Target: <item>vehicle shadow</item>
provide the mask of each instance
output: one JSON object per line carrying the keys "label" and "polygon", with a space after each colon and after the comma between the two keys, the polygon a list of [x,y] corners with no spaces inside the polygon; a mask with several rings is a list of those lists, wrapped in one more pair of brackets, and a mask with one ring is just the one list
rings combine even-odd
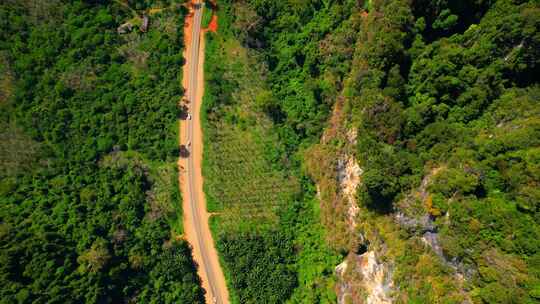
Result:
{"label": "vehicle shadow", "polygon": [[182,158],[188,158],[190,156],[190,152],[188,148],[184,145],[180,145],[179,152],[179,156]]}
{"label": "vehicle shadow", "polygon": [[185,105],[180,105],[178,110],[178,114],[177,115],[178,119],[185,120],[187,119],[189,114],[189,110],[187,106]]}

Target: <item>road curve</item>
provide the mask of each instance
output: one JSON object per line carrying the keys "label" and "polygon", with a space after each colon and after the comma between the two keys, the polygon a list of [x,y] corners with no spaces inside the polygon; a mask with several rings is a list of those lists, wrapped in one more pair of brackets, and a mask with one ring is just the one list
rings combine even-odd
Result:
{"label": "road curve", "polygon": [[186,95],[189,101],[189,119],[181,120],[181,136],[180,143],[188,147],[189,156],[179,161],[181,175],[180,180],[183,196],[184,227],[186,238],[193,248],[194,258],[198,265],[198,273],[201,278],[203,287],[206,291],[206,302],[210,304],[229,304],[228,292],[208,223],[209,216],[206,210],[206,206],[202,184],[202,173],[201,169],[202,159],[202,133],[200,123],[200,111],[203,93],[204,40],[201,39],[201,23],[203,6],[198,0],[194,1],[191,23],[186,28],[186,47],[184,55],[187,60],[184,70],[184,85],[186,89]]}

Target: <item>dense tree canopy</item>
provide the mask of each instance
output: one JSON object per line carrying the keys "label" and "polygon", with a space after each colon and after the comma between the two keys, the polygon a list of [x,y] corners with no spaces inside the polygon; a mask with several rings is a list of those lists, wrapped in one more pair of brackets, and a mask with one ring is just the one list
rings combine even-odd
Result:
{"label": "dense tree canopy", "polygon": [[130,4],[134,11],[116,2],[91,1],[4,1],[0,5],[0,54],[3,70],[0,106],[2,133],[0,184],[0,275],[2,303],[202,303],[204,299],[188,244],[175,236],[181,232],[178,218],[180,201],[174,160],[177,156],[176,104],[182,94],[179,71],[182,64],[182,27],[185,10],[178,6],[171,6],[158,15],[152,15],[153,29],[143,34],[136,28],[122,36],[117,32],[117,27],[128,20],[135,24],[142,10],[156,4],[152,1],[135,1]]}
{"label": "dense tree canopy", "polygon": [[[269,186],[249,197],[229,196],[256,206],[244,214],[223,212],[213,223],[218,247],[234,301],[242,303],[335,303],[333,271],[342,254],[358,255],[367,249],[384,255],[384,262],[392,266],[396,303],[536,303],[540,298],[540,148],[540,30],[540,10],[537,1],[517,0],[434,1],[422,0],[307,0],[218,0],[219,31],[208,38],[204,114],[206,135],[257,141],[249,150],[239,145],[221,147],[250,151],[239,159],[223,153],[228,166],[216,167],[205,183],[224,193],[237,185],[218,180],[243,171],[253,181],[243,188]],[[0,296],[3,302],[111,302],[202,303],[203,295],[187,243],[177,237],[179,195],[173,162],[177,155],[176,103],[180,97],[181,27],[185,11],[173,1],[7,1],[0,4],[0,145],[0,216]],[[362,170],[356,200],[359,206],[355,231],[347,221],[348,206],[340,201],[336,169],[344,156],[354,156]],[[139,30],[141,12],[158,5],[167,9],[151,16],[151,30],[144,34]],[[225,196],[209,195],[211,206],[226,206]],[[132,31],[121,36],[116,29],[126,21],[133,25]],[[408,227],[395,218],[418,224],[423,218],[429,227]],[[300,185],[275,192],[293,179]]]}
{"label": "dense tree canopy", "polygon": [[[260,99],[261,108],[273,121],[289,156],[302,162],[297,152],[319,141],[324,127],[336,128],[336,123],[328,120],[332,108],[343,111],[343,124],[358,131],[354,154],[363,170],[358,197],[367,224],[377,225],[396,212],[411,214],[421,210],[433,221],[442,245],[441,260],[466,273],[468,296],[477,303],[532,303],[539,298],[538,255],[539,244],[538,147],[539,90],[540,10],[536,1],[316,1],[276,1],[254,0],[232,5],[234,32],[244,45],[265,59],[271,93]],[[453,289],[446,285],[445,294],[431,291],[421,274],[417,282],[411,279],[417,252],[411,249],[408,255],[398,257],[398,283],[408,298],[419,303],[434,303],[442,299],[462,299],[450,295]],[[327,143],[316,146],[319,162],[307,162],[312,165],[334,164],[323,157],[341,157],[335,152],[347,145],[339,137],[334,141],[323,139]],[[417,210],[405,203],[408,193],[420,187],[422,179],[429,185],[426,199]],[[322,210],[330,215],[326,224],[330,227],[339,225],[334,201]],[[313,170],[316,180],[334,167]],[[413,242],[416,236],[408,230],[401,239]]]}

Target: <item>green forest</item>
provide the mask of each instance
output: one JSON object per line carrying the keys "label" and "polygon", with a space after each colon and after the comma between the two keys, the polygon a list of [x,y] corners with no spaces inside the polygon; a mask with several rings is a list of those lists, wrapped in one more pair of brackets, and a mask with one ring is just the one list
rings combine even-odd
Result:
{"label": "green forest", "polygon": [[[187,11],[184,7],[163,1],[117,1],[29,1],[8,0],[0,3],[0,154],[0,303],[204,303],[204,297],[187,242],[178,237],[182,232],[180,201],[175,163],[178,155],[177,103],[182,95],[181,80],[184,17]],[[153,5],[167,8],[151,17],[152,26],[146,33],[138,29],[137,20],[142,12]],[[120,34],[116,29],[127,21],[135,24],[129,33]]]}
{"label": "green forest", "polygon": [[283,303],[287,301],[295,303],[335,303],[337,299],[333,290],[333,269],[339,262],[339,255],[328,246],[324,239],[324,230],[320,222],[314,186],[284,152],[285,147],[276,131],[279,127],[263,112],[260,104],[273,95],[267,80],[267,72],[258,55],[242,44],[236,33],[235,12],[231,3],[219,2],[216,12],[218,17],[219,27],[217,33],[206,32],[205,61],[205,91],[203,103],[204,153],[203,174],[205,178],[205,191],[209,210],[218,214],[211,218],[211,226],[227,280],[232,303]]}
{"label": "green forest", "polygon": [[[393,303],[539,303],[540,297],[540,4],[534,0],[221,0],[204,2],[203,27],[217,14],[218,31],[205,33],[205,88],[202,118],[204,137],[204,188],[211,216],[210,224],[233,303],[364,303],[383,298]],[[182,214],[177,170],[179,101],[182,97],[183,25],[189,11],[181,0],[0,0],[0,303],[204,303],[204,294],[189,244],[183,239]],[[355,162],[359,182],[349,198],[343,186],[343,167]],[[366,269],[380,269],[382,284]],[[143,15],[150,19],[150,28],[144,28]]]}
{"label": "green forest", "polygon": [[[215,140],[214,129],[232,128],[244,138],[263,129],[262,137],[273,144],[266,145],[264,155],[274,170],[286,172],[299,183],[299,190],[273,213],[278,217],[269,225],[266,219],[227,222],[227,212],[217,220],[218,247],[232,291],[240,303],[323,303],[336,301],[337,282],[332,269],[343,259],[373,250],[391,268],[395,288],[389,296],[397,303],[535,303],[540,300],[540,207],[540,96],[538,59],[540,54],[540,7],[536,1],[503,0],[495,1],[383,1],[285,1],[247,0],[218,2],[219,32],[208,36],[206,72],[206,134]],[[362,170],[361,181],[355,196],[359,208],[355,229],[350,229],[337,181],[337,162],[344,155],[354,156]],[[252,260],[266,261],[273,258],[272,269],[261,269]],[[358,290],[348,301],[363,304],[365,294]],[[361,275],[351,274],[348,282],[361,289]],[[427,232],[435,238],[430,246],[422,243]],[[254,197],[250,204],[264,204],[266,197]],[[354,142],[347,139],[350,129],[358,134]],[[212,159],[212,149],[207,148],[204,157]],[[274,293],[265,292],[272,285]]]}

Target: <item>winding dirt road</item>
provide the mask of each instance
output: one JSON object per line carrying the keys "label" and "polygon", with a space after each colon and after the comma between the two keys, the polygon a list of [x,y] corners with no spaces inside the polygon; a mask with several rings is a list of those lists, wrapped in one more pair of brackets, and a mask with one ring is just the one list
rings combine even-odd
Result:
{"label": "winding dirt road", "polygon": [[229,304],[229,297],[224,276],[220,266],[217,251],[208,225],[209,215],[206,210],[206,204],[203,189],[202,166],[202,132],[200,124],[200,110],[202,101],[204,80],[203,74],[204,70],[204,34],[201,30],[201,20],[203,8],[199,1],[194,0],[191,10],[191,14],[187,17],[184,31],[185,37],[185,46],[184,56],[187,60],[183,71],[183,85],[186,90],[186,95],[189,101],[189,118],[180,121],[180,144],[188,146],[189,156],[179,159],[180,185],[183,196],[183,202],[184,230],[186,238],[193,248],[194,258],[198,265],[198,273],[202,281],[203,287],[206,291],[206,303],[213,304]]}

